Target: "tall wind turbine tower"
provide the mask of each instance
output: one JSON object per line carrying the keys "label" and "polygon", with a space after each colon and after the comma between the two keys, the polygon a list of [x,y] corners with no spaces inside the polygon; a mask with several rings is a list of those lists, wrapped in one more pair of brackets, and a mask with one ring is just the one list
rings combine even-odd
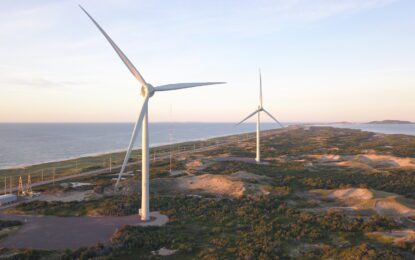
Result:
{"label": "tall wind turbine tower", "polygon": [[282,127],[284,126],[263,107],[262,88],[262,82],[261,71],[259,71],[259,104],[257,110],[256,110],[241,121],[236,125],[239,125],[248,119],[256,114],[257,114],[256,135],[256,157],[255,159],[257,163],[260,163],[261,159],[260,152],[260,130],[261,132],[260,125],[260,119],[261,121],[260,114],[262,112],[264,112]]}
{"label": "tall wind turbine tower", "polygon": [[191,83],[183,83],[169,84],[155,87],[145,81],[143,77],[131,62],[121,50],[101,27],[81,5],[80,7],[96,26],[104,36],[127,67],[140,84],[141,90],[141,96],[144,98],[138,118],[134,126],[133,131],[127,151],[116,184],[116,189],[118,186],[131,154],[132,149],[134,145],[138,130],[142,128],[142,191],[141,212],[140,210],[141,220],[146,221],[150,220],[149,201],[149,163],[150,159],[149,148],[148,125],[148,106],[149,100],[157,91],[166,91],[210,85],[217,84],[223,84],[226,82],[213,82]]}

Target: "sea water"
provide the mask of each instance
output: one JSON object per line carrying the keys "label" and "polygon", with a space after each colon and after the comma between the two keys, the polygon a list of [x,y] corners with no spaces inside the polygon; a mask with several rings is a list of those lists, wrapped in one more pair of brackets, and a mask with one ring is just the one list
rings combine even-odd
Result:
{"label": "sea water", "polygon": [[[133,127],[133,123],[0,123],[0,169],[15,167],[39,163],[62,160],[72,158],[109,152],[124,151],[128,145]],[[231,123],[150,123],[149,127],[150,141],[151,146],[183,142],[183,141],[200,140],[215,137],[250,132],[254,132],[256,128],[255,123],[247,123],[236,126]],[[404,134],[415,135],[415,124],[331,124],[327,126],[349,128],[388,134]],[[261,123],[261,129],[265,130],[278,128],[278,124],[270,123]],[[138,136],[135,148],[140,147],[141,138]]]}
{"label": "sea water", "polygon": [[[0,123],[0,169],[22,166],[39,163],[55,161],[72,158],[109,152],[113,152],[125,150],[129,143],[133,127],[133,123]],[[150,145],[155,146],[186,141],[206,139],[215,137],[255,131],[256,127],[254,123],[248,123],[237,126],[231,123],[149,123],[149,131]],[[260,127],[265,130],[269,129],[278,128],[278,124],[264,123]],[[140,147],[141,139],[141,135],[136,140],[135,148]]]}

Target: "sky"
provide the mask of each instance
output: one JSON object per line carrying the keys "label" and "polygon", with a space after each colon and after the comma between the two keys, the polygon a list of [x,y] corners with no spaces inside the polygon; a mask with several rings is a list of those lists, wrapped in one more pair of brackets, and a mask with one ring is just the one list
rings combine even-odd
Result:
{"label": "sky", "polygon": [[[105,39],[78,6],[79,3],[95,18],[135,65],[146,81],[155,86],[169,83],[211,81],[227,81],[227,85],[221,85],[158,93],[150,100],[149,121],[154,122],[237,122],[255,110],[258,104],[258,71],[261,67],[263,81],[264,107],[282,122],[323,122],[344,121],[361,122],[386,119],[415,120],[415,0],[276,0],[272,1],[224,0],[201,1],[195,0],[146,1],[142,0],[31,0],[4,1],[0,2],[0,122],[135,122],[142,102],[139,84],[121,61]],[[263,115],[265,121],[271,120]]]}

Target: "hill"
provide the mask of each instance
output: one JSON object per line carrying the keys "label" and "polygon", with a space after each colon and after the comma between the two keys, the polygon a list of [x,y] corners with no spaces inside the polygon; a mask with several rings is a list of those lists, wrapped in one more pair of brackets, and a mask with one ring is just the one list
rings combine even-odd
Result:
{"label": "hill", "polygon": [[394,120],[384,120],[380,121],[372,121],[365,124],[414,124],[414,123],[410,121]]}

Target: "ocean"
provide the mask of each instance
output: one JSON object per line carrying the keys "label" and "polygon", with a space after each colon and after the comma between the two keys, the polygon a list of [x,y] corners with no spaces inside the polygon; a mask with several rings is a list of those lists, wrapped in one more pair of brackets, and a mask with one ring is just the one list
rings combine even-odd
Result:
{"label": "ocean", "polygon": [[340,128],[343,128],[358,129],[371,132],[387,134],[396,134],[415,135],[415,124],[364,124],[351,123],[347,124],[328,124],[323,126],[328,126]]}
{"label": "ocean", "polygon": [[[125,150],[129,142],[133,126],[133,123],[0,123],[0,169],[10,168],[85,156]],[[201,140],[216,137],[255,131],[255,123],[246,123],[236,127],[231,123],[150,123],[150,145],[152,146],[196,140]],[[359,129],[374,132],[389,134],[402,134],[415,135],[415,124],[384,124],[380,125],[362,124],[330,124],[325,126]],[[265,130],[279,128],[275,123],[261,123],[261,129]],[[137,137],[136,148],[140,147],[141,138]]]}
{"label": "ocean", "polygon": [[[10,168],[85,156],[125,150],[127,148],[131,135],[133,127],[133,123],[0,123],[0,169]],[[152,146],[196,140],[201,140],[216,137],[249,132],[254,132],[256,128],[255,123],[247,123],[236,126],[231,123],[149,123],[150,145]],[[273,123],[263,123],[260,127],[264,130],[278,128],[278,125]],[[135,147],[138,148],[141,144],[141,134],[137,139]]]}

